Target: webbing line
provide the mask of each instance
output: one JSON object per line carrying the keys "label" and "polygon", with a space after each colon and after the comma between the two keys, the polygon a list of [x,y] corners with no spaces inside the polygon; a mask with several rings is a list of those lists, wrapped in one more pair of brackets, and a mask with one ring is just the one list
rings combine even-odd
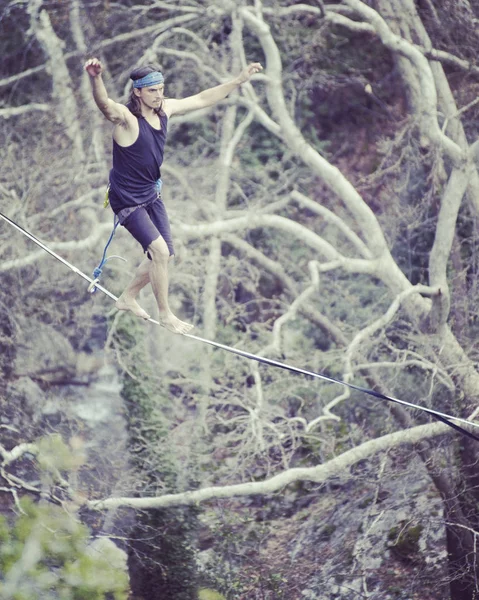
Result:
{"label": "webbing line", "polygon": [[[455,423],[462,423],[479,429],[479,423],[450,415],[412,403],[366,388],[321,374],[293,366],[265,357],[260,356],[188,333],[183,336],[218,348],[248,359],[303,375],[337,384],[367,394],[376,398],[425,412],[459,432],[479,442],[479,437]],[[32,234],[0,212],[0,217],[40,247],[75,273],[87,281],[113,300],[119,299],[108,290],[52,250]],[[148,321],[156,325],[162,325],[159,321],[149,317]]]}

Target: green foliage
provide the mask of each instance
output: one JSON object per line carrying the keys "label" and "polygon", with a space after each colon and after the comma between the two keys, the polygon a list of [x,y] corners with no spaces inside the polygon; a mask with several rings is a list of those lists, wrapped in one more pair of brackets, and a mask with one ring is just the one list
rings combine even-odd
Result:
{"label": "green foliage", "polygon": [[100,600],[112,598],[116,600],[126,600],[128,596],[128,576],[124,570],[115,566],[114,551],[91,554],[88,547],[89,533],[87,527],[79,523],[59,507],[48,504],[37,504],[29,499],[23,499],[21,503],[22,513],[11,527],[5,518],[0,518],[0,599],[5,600],[45,600],[58,598],[68,600]]}
{"label": "green foliage", "polygon": [[84,460],[83,454],[74,452],[63,440],[61,434],[51,434],[41,438],[36,442],[37,452],[37,460],[42,470],[53,473],[57,470],[64,471],[76,470],[83,464]]}

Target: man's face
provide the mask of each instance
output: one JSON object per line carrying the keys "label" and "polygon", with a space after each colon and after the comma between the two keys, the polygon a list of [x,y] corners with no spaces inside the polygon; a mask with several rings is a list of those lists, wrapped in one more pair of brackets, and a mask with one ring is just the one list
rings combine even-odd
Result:
{"label": "man's face", "polygon": [[159,107],[164,97],[164,83],[160,84],[157,84],[153,86],[137,89],[134,91],[139,98],[142,103],[149,108],[155,109]]}

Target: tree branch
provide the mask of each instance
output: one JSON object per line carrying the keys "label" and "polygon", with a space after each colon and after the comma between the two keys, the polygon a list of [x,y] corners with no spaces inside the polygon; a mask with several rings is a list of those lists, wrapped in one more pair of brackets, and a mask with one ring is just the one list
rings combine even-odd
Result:
{"label": "tree branch", "polygon": [[342,255],[328,242],[315,233],[300,224],[283,217],[275,215],[249,213],[245,216],[206,224],[192,225],[177,222],[173,226],[190,238],[197,238],[222,235],[224,233],[231,233],[246,229],[252,229],[260,227],[269,227],[276,228],[290,234],[305,243],[331,261],[338,261],[348,272],[358,272],[372,274],[376,274],[376,262],[361,259],[347,258]]}
{"label": "tree branch", "polygon": [[394,53],[398,53],[408,59],[417,71],[419,84],[421,88],[420,98],[421,102],[420,114],[417,114],[417,121],[422,131],[432,142],[441,146],[455,165],[459,166],[465,160],[465,156],[461,148],[441,131],[437,119],[437,96],[434,78],[428,60],[421,51],[408,41],[392,32],[387,24],[377,11],[358,0],[345,0],[345,4],[351,8],[375,29],[377,35],[385,47]]}
{"label": "tree branch", "polygon": [[332,477],[337,476],[358,462],[367,459],[376,454],[404,444],[414,444],[426,439],[447,433],[451,430],[447,425],[440,423],[435,423],[415,427],[397,432],[368,441],[321,465],[305,468],[292,468],[277,475],[266,481],[244,483],[228,486],[209,487],[193,491],[148,498],[114,497],[86,502],[89,508],[95,510],[105,510],[123,507],[129,507],[139,509],[152,509],[176,506],[194,505],[213,499],[228,498],[244,496],[272,494],[281,490],[286,486],[298,481],[311,481],[317,483],[323,483]]}
{"label": "tree branch", "polygon": [[358,252],[362,256],[367,259],[372,259],[373,257],[371,252],[368,248],[357,235],[343,220],[328,209],[294,189],[291,193],[291,197],[297,201],[301,205],[318,215],[322,216],[326,220],[337,228],[349,241]]}
{"label": "tree branch", "polygon": [[412,294],[418,294],[432,296],[437,295],[439,290],[422,285],[416,285],[398,295],[390,305],[387,311],[372,323],[358,332],[349,345],[346,351],[344,361],[345,361],[346,369],[344,376],[347,382],[353,373],[352,363],[354,354],[359,354],[359,346],[367,339],[372,337],[379,329],[383,329],[386,325],[390,323],[406,298]]}
{"label": "tree branch", "polygon": [[434,243],[429,256],[429,282],[432,287],[439,288],[440,294],[433,296],[430,317],[430,324],[433,331],[440,331],[446,324],[450,309],[450,296],[447,275],[447,268],[455,233],[458,213],[472,173],[471,165],[467,164],[458,169],[453,169],[442,197],[435,234]]}
{"label": "tree branch", "polygon": [[8,451],[0,444],[0,455],[3,460],[3,466],[6,466],[13,462],[22,456],[27,453],[37,454],[38,448],[36,444],[30,443],[23,443],[16,446],[9,451]]}
{"label": "tree branch", "polygon": [[248,26],[258,37],[266,57],[266,64],[268,77],[267,90],[268,101],[274,116],[281,128],[281,134],[290,149],[323,180],[328,187],[342,200],[355,219],[366,240],[372,254],[376,257],[385,257],[389,252],[382,230],[374,214],[354,187],[339,170],[320,155],[306,140],[295,124],[287,108],[282,86],[282,64],[279,50],[267,24],[246,8],[241,8],[240,11]]}
{"label": "tree branch", "polygon": [[71,80],[61,42],[53,29],[48,12],[43,8],[37,16],[36,10],[30,10],[31,16],[31,28],[48,57],[49,61],[53,87],[53,96],[58,102],[58,112],[65,127],[65,131],[73,144],[75,161],[80,163],[84,161],[84,155],[82,135],[80,127],[80,121],[77,103],[72,90]]}
{"label": "tree branch", "polygon": [[311,279],[311,283],[292,303],[286,312],[274,322],[273,329],[271,334],[272,338],[272,343],[262,350],[262,354],[265,355],[272,351],[275,353],[280,355],[282,353],[281,346],[281,331],[283,326],[290,320],[295,318],[297,313],[300,309],[319,288],[319,273],[315,261],[310,261],[308,265]]}
{"label": "tree branch", "polygon": [[5,119],[24,114],[30,112],[35,111],[39,111],[46,112],[51,110],[51,106],[47,104],[35,103],[31,103],[17,107],[5,108],[0,109],[0,118],[5,118]]}
{"label": "tree branch", "polygon": [[[299,293],[298,286],[294,280],[287,274],[279,262],[266,257],[263,253],[256,249],[238,236],[228,234],[224,236],[224,240],[232,245],[247,256],[252,261],[258,264],[261,268],[266,270],[279,279],[290,297],[296,297]],[[313,323],[318,326],[340,347],[347,344],[346,338],[340,329],[332,323],[329,319],[319,312],[307,306],[301,305],[298,309]]]}

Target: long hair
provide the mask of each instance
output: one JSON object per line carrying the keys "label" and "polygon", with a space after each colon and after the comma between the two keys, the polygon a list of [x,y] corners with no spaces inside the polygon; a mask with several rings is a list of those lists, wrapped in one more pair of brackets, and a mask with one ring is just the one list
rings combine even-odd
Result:
{"label": "long hair", "polygon": [[[129,99],[126,106],[127,106],[132,114],[138,118],[144,118],[141,112],[141,104],[139,99],[134,92],[134,88],[131,88]],[[151,65],[136,68],[131,72],[129,77],[133,81],[140,79],[152,72],[160,71],[160,69]],[[163,107],[163,100],[158,108],[154,109],[155,113],[159,116],[164,114]]]}

